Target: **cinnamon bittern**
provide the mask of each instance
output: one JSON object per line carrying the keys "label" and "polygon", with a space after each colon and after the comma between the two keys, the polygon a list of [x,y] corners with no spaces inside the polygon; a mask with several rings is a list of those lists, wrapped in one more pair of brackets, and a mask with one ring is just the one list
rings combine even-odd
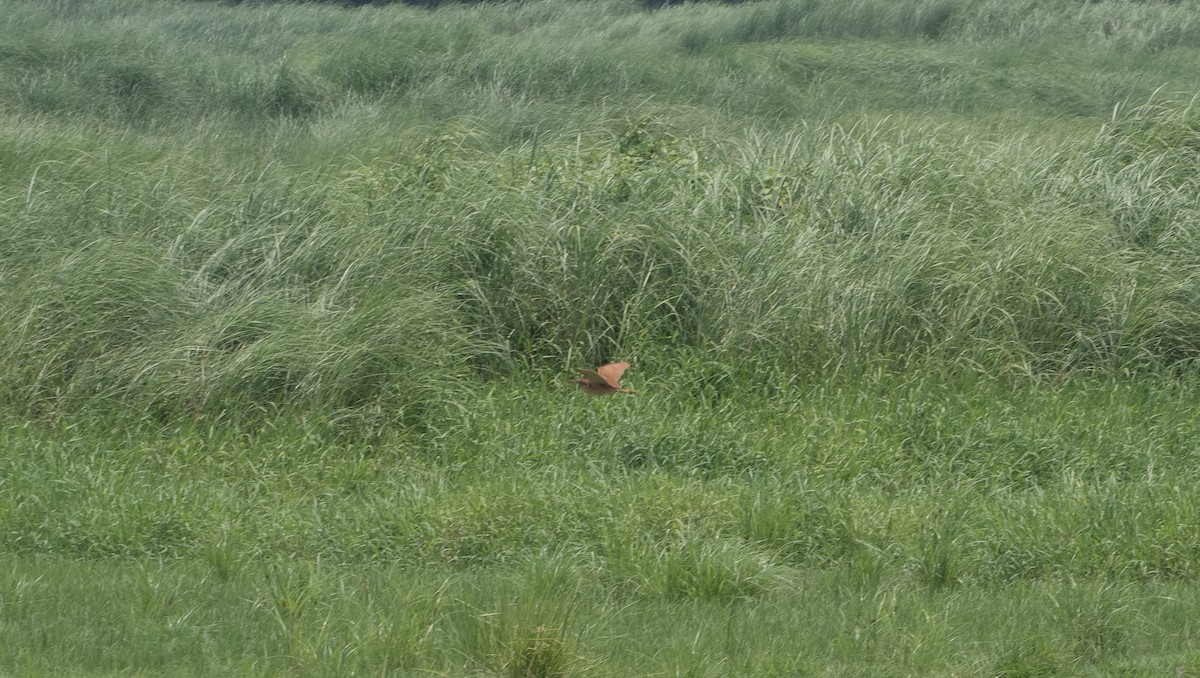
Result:
{"label": "cinnamon bittern", "polygon": [[619,380],[624,371],[630,366],[628,362],[614,362],[599,367],[594,370],[577,368],[576,371],[585,376],[570,382],[577,385],[588,394],[598,396],[619,393],[636,394],[633,390],[620,387]]}

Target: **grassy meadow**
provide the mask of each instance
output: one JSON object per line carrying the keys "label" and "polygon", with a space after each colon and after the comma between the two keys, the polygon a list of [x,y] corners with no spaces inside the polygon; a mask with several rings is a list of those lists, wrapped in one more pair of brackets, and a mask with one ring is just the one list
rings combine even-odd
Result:
{"label": "grassy meadow", "polygon": [[[173,0],[0,0],[0,676],[1200,676],[1200,79],[1200,4],[1101,0],[763,0],[646,10],[633,0],[546,0],[427,9]],[[593,399],[571,387],[572,369],[625,358],[635,396]]]}

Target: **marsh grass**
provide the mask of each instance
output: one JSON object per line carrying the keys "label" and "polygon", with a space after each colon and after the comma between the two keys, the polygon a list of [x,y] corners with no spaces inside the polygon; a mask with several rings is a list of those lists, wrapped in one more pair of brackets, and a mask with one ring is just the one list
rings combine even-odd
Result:
{"label": "marsh grass", "polygon": [[[745,674],[818,670],[848,675],[875,670],[894,673],[939,671],[948,656],[963,656],[963,634],[981,642],[958,667],[1001,675],[1092,674],[1120,671],[1142,674],[1194,668],[1188,657],[1195,647],[1179,638],[1194,603],[1194,591],[1178,583],[1138,588],[1083,581],[1054,588],[1025,583],[1003,592],[992,589],[967,589],[934,595],[890,582],[870,586],[846,585],[817,576],[794,580],[794,587],[743,602],[622,600],[598,596],[587,572],[568,565],[554,576],[560,583],[547,590],[537,568],[528,566],[467,576],[440,570],[413,572],[384,565],[314,572],[307,566],[288,564],[294,594],[308,596],[281,624],[272,608],[277,584],[265,574],[245,575],[230,583],[217,582],[182,562],[142,568],[108,562],[78,563],[68,567],[17,561],[3,574],[11,605],[47,620],[44,624],[6,627],[9,648],[42,645],[47,654],[5,652],[5,664],[30,675],[48,674],[61,667],[83,673],[145,672],[195,676],[206,672],[268,674],[295,672],[309,674],[384,670],[402,674],[423,668],[443,672],[530,676],[689,671],[697,675],[718,675],[729,668]],[[89,581],[51,587],[49,580],[71,581],[83,576]]]}
{"label": "marsh grass", "polygon": [[[439,8],[96,0],[0,6],[0,575],[0,671],[24,675],[873,675],[1187,675],[1196,671],[1197,421],[1195,366],[1200,344],[1195,3],[778,0],[646,10],[633,3],[553,1]],[[622,358],[637,396],[592,400],[566,382],[571,368]]]}
{"label": "marsh grass", "polygon": [[1110,125],[1050,149],[1029,138],[964,145],[950,141],[966,131],[891,124],[755,133],[728,141],[680,135],[655,118],[629,124],[616,138],[577,141],[573,150],[546,139],[494,153],[478,148],[473,135],[446,134],[423,142],[406,157],[306,171],[275,163],[251,171],[220,169],[219,158],[139,159],[136,172],[118,168],[101,146],[119,137],[96,131],[81,139],[97,150],[65,167],[55,161],[30,162],[24,203],[8,202],[19,225],[7,235],[5,331],[6,399],[42,412],[117,402],[158,417],[214,415],[273,402],[349,410],[376,405],[420,415],[420,404],[451,400],[470,370],[509,371],[517,358],[540,365],[598,361],[625,351],[651,361],[669,344],[677,373],[715,395],[735,383],[768,384],[784,375],[855,374],[932,363],[992,371],[1047,372],[1176,368],[1190,364],[1197,352],[1193,230],[1195,178],[1185,170],[1193,111],[1155,106],[1117,115]]}

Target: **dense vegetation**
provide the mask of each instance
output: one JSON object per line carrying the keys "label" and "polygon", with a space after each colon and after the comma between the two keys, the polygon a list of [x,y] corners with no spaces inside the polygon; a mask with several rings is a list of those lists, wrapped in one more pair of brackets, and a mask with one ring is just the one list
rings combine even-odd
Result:
{"label": "dense vegetation", "polygon": [[[169,0],[0,1],[0,628],[0,674],[343,675],[1191,675],[1200,669],[1194,610],[1200,601],[1197,358],[1200,354],[1200,21],[1197,3],[952,0],[779,0],[646,11],[636,3],[557,0],[435,9]],[[567,388],[570,368],[626,358],[637,397],[595,401]]]}

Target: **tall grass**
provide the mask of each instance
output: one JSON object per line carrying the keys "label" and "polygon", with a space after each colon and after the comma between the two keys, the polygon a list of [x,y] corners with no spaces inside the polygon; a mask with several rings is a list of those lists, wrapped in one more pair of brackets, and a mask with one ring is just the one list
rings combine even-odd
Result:
{"label": "tall grass", "polygon": [[[944,107],[984,111],[1022,106],[1022,100],[1043,99],[1045,113],[1074,109],[1094,115],[1130,95],[1137,101],[1161,84],[1140,78],[1148,67],[1188,87],[1189,52],[1200,32],[1190,3],[1024,3],[973,1],[842,2],[770,0],[737,7],[712,6],[648,13],[627,2],[539,2],[517,7],[452,7],[432,12],[396,6],[356,10],[316,5],[299,12],[286,2],[248,7],[155,0],[147,3],[79,2],[23,5],[5,19],[2,90],[7,109],[108,120],[141,127],[188,127],[198,119],[227,118],[252,125],[279,118],[300,119],[328,116],[380,100],[403,115],[435,120],[462,114],[505,118],[522,129],[590,117],[586,106],[647,99],[702,106],[724,105],[745,114],[818,116],[859,97],[875,106]],[[910,50],[879,49],[878,39],[909,41]],[[770,50],[766,63],[746,57],[760,53],[763,43],[787,46]],[[813,97],[841,91],[832,101],[814,104]],[[816,82],[802,97],[795,86]]]}
{"label": "tall grass", "polygon": [[[434,136],[390,158],[346,158],[311,169],[270,151],[262,161],[227,163],[223,152],[197,145],[181,153],[148,142],[116,159],[110,148],[124,133],[84,131],[73,142],[85,152],[69,162],[14,150],[4,266],[9,283],[3,311],[6,400],[42,411],[116,403],[165,416],[288,402],[347,409],[377,403],[402,410],[433,399],[467,372],[604,359],[619,354],[689,356],[699,364],[728,365],[752,381],[928,363],[994,371],[1102,371],[1190,364],[1200,341],[1194,235],[1196,180],[1190,167],[1194,109],[1164,100],[1122,111],[1095,129],[1061,138],[971,136],[968,128],[882,121],[849,128],[830,123],[787,130],[756,128],[733,139],[681,134],[656,115],[628,124],[618,136],[549,134],[495,153],[469,132]],[[10,132],[10,147],[39,124],[28,119]]]}
{"label": "tall grass", "polygon": [[[317,3],[0,2],[0,473],[0,672],[37,674],[754,675],[1188,675],[1196,669],[1193,612],[1200,548],[1196,522],[1196,360],[1200,345],[1195,3],[769,0],[646,11],[633,2],[537,2],[421,10],[395,5],[349,10]],[[628,358],[635,397],[587,400],[565,382],[571,367]]]}

